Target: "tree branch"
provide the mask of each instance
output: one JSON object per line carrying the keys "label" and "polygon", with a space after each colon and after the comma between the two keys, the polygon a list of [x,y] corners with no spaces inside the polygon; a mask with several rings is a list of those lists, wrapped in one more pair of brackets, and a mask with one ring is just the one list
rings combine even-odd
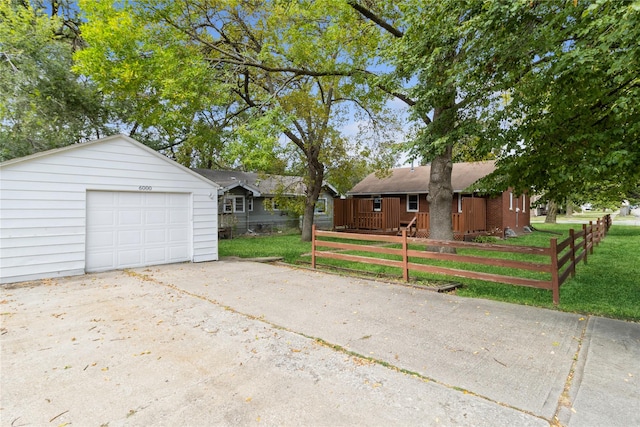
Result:
{"label": "tree branch", "polygon": [[402,38],[404,35],[404,33],[390,24],[386,22],[380,17],[371,11],[353,0],[350,0],[346,3],[350,6],[360,14],[388,32],[392,35],[397,38]]}

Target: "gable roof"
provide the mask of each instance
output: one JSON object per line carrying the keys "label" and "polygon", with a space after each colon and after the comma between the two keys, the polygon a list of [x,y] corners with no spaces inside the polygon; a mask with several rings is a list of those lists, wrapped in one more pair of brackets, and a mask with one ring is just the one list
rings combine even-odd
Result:
{"label": "gable roof", "polygon": [[197,173],[134,139],[123,134],[115,134],[110,136],[82,143],[68,145],[63,147],[35,153],[27,156],[11,159],[4,162],[0,163],[0,167],[4,167],[22,163],[49,156],[74,150],[81,150],[86,147],[103,144],[108,144],[117,140],[125,141],[170,164],[175,167],[180,169],[198,179],[203,181],[212,186],[219,187],[218,184]]}
{"label": "gable roof", "polygon": [[[269,175],[260,173],[223,170],[215,170],[196,168],[193,170],[212,181],[217,183],[220,187],[219,192],[221,195],[230,190],[237,187],[242,187],[253,193],[253,197],[270,197],[282,192],[285,196],[300,196],[305,194],[305,187],[302,178],[297,176]],[[327,182],[323,185],[336,195],[339,194],[337,190]]]}
{"label": "gable roof", "polygon": [[[378,195],[405,194],[428,193],[428,187],[430,179],[430,165],[423,166],[392,169],[390,177],[378,178],[375,173],[369,175],[353,187],[347,194],[350,195]],[[454,163],[452,169],[452,183],[453,191],[460,193],[472,185],[481,178],[486,176],[495,170],[495,161],[485,161],[481,162],[474,162]]]}

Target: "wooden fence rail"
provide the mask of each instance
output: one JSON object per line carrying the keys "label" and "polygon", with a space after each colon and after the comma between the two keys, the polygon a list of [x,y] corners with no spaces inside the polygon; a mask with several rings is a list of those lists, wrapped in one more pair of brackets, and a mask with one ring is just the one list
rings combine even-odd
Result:
{"label": "wooden fence rail", "polygon": [[[588,255],[593,254],[594,245],[598,245],[605,236],[611,224],[611,219],[608,214],[605,218],[582,225],[582,229],[578,231],[571,229],[568,238],[560,242],[555,238],[551,238],[549,247],[519,246],[452,241],[441,241],[407,237],[407,233],[404,229],[401,236],[389,236],[323,231],[313,228],[312,247],[312,267],[316,268],[316,258],[324,258],[401,268],[403,280],[409,281],[409,271],[418,271],[523,286],[552,290],[554,304],[559,304],[559,289],[569,276],[574,276],[577,264],[581,261],[587,263]],[[417,259],[430,259],[502,267],[547,273],[551,274],[549,280],[534,279],[424,264],[413,262]],[[540,255],[540,262],[522,261],[449,253],[443,253],[409,249],[409,243],[425,245],[431,247],[441,247],[471,249],[490,252],[516,253],[534,255]],[[369,254],[381,254],[394,255],[397,259],[386,259],[373,256],[349,254],[344,251],[357,251]],[[353,241],[386,243],[400,245],[400,249],[363,243],[353,243]],[[339,241],[347,239],[351,242]]]}

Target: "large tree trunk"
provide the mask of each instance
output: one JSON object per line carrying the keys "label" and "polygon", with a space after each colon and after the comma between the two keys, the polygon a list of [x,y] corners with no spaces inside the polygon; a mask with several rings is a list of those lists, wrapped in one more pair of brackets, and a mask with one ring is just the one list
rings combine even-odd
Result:
{"label": "large tree trunk", "polygon": [[452,147],[448,146],[443,153],[435,157],[431,163],[429,190],[427,198],[429,205],[430,239],[441,240],[453,240],[452,219],[452,207],[453,191],[451,182],[452,166]]}
{"label": "large tree trunk", "polygon": [[302,225],[301,241],[311,241],[312,237],[312,230],[314,219],[315,205],[322,189],[324,174],[324,166],[316,159],[309,159],[308,166],[308,173],[306,185],[306,193],[304,213]]}
{"label": "large tree trunk", "polygon": [[548,207],[547,214],[545,219],[545,223],[551,223],[555,224],[556,222],[557,213],[558,209],[557,203],[553,200],[549,200],[548,203]]}
{"label": "large tree trunk", "polygon": [[567,198],[566,201],[566,216],[569,218],[573,216],[573,204],[570,198]]}

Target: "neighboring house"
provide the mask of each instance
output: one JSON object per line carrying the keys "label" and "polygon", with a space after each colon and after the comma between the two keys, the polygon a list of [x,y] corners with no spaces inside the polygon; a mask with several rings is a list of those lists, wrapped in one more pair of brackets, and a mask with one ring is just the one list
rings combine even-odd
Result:
{"label": "neighboring house", "polygon": [[[392,169],[390,176],[380,178],[374,173],[368,176],[355,186],[347,194],[349,198],[344,200],[336,200],[334,226],[339,227],[385,231],[399,231],[403,226],[419,236],[428,236],[429,224],[429,205],[427,198],[430,175],[430,165],[423,166]],[[473,184],[495,170],[495,163],[491,161],[453,164],[452,183],[454,193],[452,207],[452,219],[455,238],[462,239],[465,235],[470,236],[488,233],[501,234],[508,228],[516,232],[522,232],[524,227],[530,225],[529,199],[526,194],[517,196],[510,189],[497,196],[484,196],[472,190]]]}
{"label": "neighboring house", "polygon": [[[268,232],[285,228],[300,228],[300,220],[297,216],[293,218],[287,211],[279,209],[273,198],[277,196],[292,197],[305,197],[305,187],[302,178],[294,176],[271,175],[248,172],[221,170],[192,169],[220,186],[218,204],[219,220],[222,237],[245,233],[250,230],[257,233]],[[333,225],[333,200],[338,194],[337,190],[329,184],[325,184],[316,204],[314,223],[320,228],[330,229]]]}
{"label": "neighboring house", "polygon": [[217,185],[140,143],[124,135],[114,136],[10,160],[0,164],[0,283],[6,283],[168,263],[190,261],[195,262],[216,260],[218,256],[217,221]]}

